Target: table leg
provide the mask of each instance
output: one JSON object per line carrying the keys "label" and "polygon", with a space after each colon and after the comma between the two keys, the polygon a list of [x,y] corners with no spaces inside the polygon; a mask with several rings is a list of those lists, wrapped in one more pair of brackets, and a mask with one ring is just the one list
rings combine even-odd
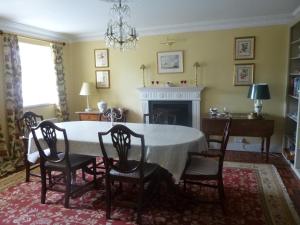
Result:
{"label": "table leg", "polygon": [[268,137],[266,137],[266,161],[267,163],[269,159],[269,155],[270,141],[270,136]]}
{"label": "table leg", "polygon": [[263,137],[261,137],[261,153],[265,152],[264,151],[264,142],[265,138]]}

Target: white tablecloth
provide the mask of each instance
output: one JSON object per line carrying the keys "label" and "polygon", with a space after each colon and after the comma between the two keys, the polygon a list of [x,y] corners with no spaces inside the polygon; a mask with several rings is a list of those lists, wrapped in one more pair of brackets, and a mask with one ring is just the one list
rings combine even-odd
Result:
{"label": "white tablecloth", "polygon": [[[176,183],[178,183],[183,172],[187,157],[187,152],[192,151],[200,151],[207,150],[207,145],[204,134],[197,129],[183,126],[171,125],[141,124],[142,123],[119,123],[125,125],[135,132],[144,135],[145,139],[146,155],[146,161],[158,164],[169,171],[173,176]],[[108,131],[111,127],[111,122],[89,121],[73,121],[71,122],[56,123],[57,126],[66,129],[70,145],[70,152],[73,153],[97,156],[102,156],[98,138],[98,131]],[[37,149],[32,138],[29,138],[28,160],[34,161],[34,154],[36,154]],[[133,154],[129,157],[138,159],[138,155],[135,155],[134,146],[141,145],[136,139],[132,139]],[[103,139],[108,149],[112,147],[111,138],[110,135]]]}

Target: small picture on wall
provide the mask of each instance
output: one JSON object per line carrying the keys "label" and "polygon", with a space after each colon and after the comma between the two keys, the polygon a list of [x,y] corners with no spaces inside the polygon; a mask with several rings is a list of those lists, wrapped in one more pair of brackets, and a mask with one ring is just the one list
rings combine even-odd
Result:
{"label": "small picture on wall", "polygon": [[104,88],[109,88],[110,86],[110,71],[108,70],[99,70],[97,71],[96,72],[96,87],[97,89]]}
{"label": "small picture on wall", "polygon": [[235,38],[235,60],[239,60],[254,59],[255,57],[255,38],[254,36],[252,37],[239,37]]}
{"label": "small picture on wall", "polygon": [[108,49],[95,49],[94,53],[95,61],[95,67],[107,67],[109,66]]}
{"label": "small picture on wall", "polygon": [[183,71],[183,51],[172,51],[168,52],[158,52],[157,55],[157,63],[158,73],[182,73]]}
{"label": "small picture on wall", "polygon": [[254,78],[254,64],[235,64],[234,75],[234,85],[237,86],[249,85],[253,84]]}

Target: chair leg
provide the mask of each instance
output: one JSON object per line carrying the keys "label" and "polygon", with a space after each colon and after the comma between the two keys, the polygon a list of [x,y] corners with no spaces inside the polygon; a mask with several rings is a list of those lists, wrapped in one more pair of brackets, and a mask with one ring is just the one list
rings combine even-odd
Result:
{"label": "chair leg", "polygon": [[93,179],[94,187],[97,188],[96,171],[97,173],[96,168],[96,157],[93,161]]}
{"label": "chair leg", "polygon": [[29,182],[30,178],[30,164],[26,158],[25,157],[24,161],[26,176],[25,181],[28,182]]}
{"label": "chair leg", "polygon": [[69,201],[71,190],[71,183],[73,172],[71,176],[71,172],[68,171],[65,175],[66,175],[66,189],[65,194],[64,198],[65,196],[65,201],[64,206],[65,208],[69,208]]}
{"label": "chair leg", "polygon": [[137,224],[140,224],[138,225],[142,224],[141,212],[142,212],[143,197],[144,189],[144,185],[145,184],[141,183],[139,189],[138,203],[137,208]]}
{"label": "chair leg", "polygon": [[224,203],[225,195],[223,181],[221,177],[218,182],[218,187],[219,197],[223,213],[225,213],[225,208]]}
{"label": "chair leg", "polygon": [[186,180],[182,181],[184,182],[184,186],[183,186],[185,193],[186,191]]}
{"label": "chair leg", "polygon": [[44,204],[45,204],[46,196],[47,189],[46,184],[47,186],[46,181],[46,173],[47,173],[46,169],[42,168],[44,169],[41,168],[41,185],[42,183],[41,192],[41,203]]}
{"label": "chair leg", "polygon": [[111,182],[109,178],[107,176],[106,178],[106,218],[109,219],[110,219],[111,215]]}
{"label": "chair leg", "polygon": [[48,180],[49,186],[52,186],[52,177],[51,170],[49,170],[48,172],[48,176],[49,182]]}
{"label": "chair leg", "polygon": [[86,179],[85,173],[85,169],[83,167],[82,170],[82,180],[85,181]]}
{"label": "chair leg", "polygon": [[76,170],[74,171],[72,171],[71,183],[76,183]]}

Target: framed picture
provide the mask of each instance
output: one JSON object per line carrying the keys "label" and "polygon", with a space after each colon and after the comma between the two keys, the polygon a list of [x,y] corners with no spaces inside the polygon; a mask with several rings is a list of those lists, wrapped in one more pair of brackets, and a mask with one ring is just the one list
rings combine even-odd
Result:
{"label": "framed picture", "polygon": [[251,37],[239,37],[235,38],[235,60],[241,60],[250,59],[254,59],[255,57],[255,37],[253,36]]}
{"label": "framed picture", "polygon": [[183,71],[183,51],[171,51],[167,52],[158,52],[157,55],[157,65],[158,73],[182,73]]}
{"label": "framed picture", "polygon": [[95,49],[94,51],[95,63],[95,67],[108,67],[109,65],[108,49]]}
{"label": "framed picture", "polygon": [[97,71],[96,72],[96,87],[97,89],[104,88],[109,88],[110,86],[110,71],[108,70],[99,70]]}
{"label": "framed picture", "polygon": [[255,65],[252,63],[250,64],[235,64],[234,73],[234,85],[237,86],[249,85],[253,84],[254,78],[254,69]]}

